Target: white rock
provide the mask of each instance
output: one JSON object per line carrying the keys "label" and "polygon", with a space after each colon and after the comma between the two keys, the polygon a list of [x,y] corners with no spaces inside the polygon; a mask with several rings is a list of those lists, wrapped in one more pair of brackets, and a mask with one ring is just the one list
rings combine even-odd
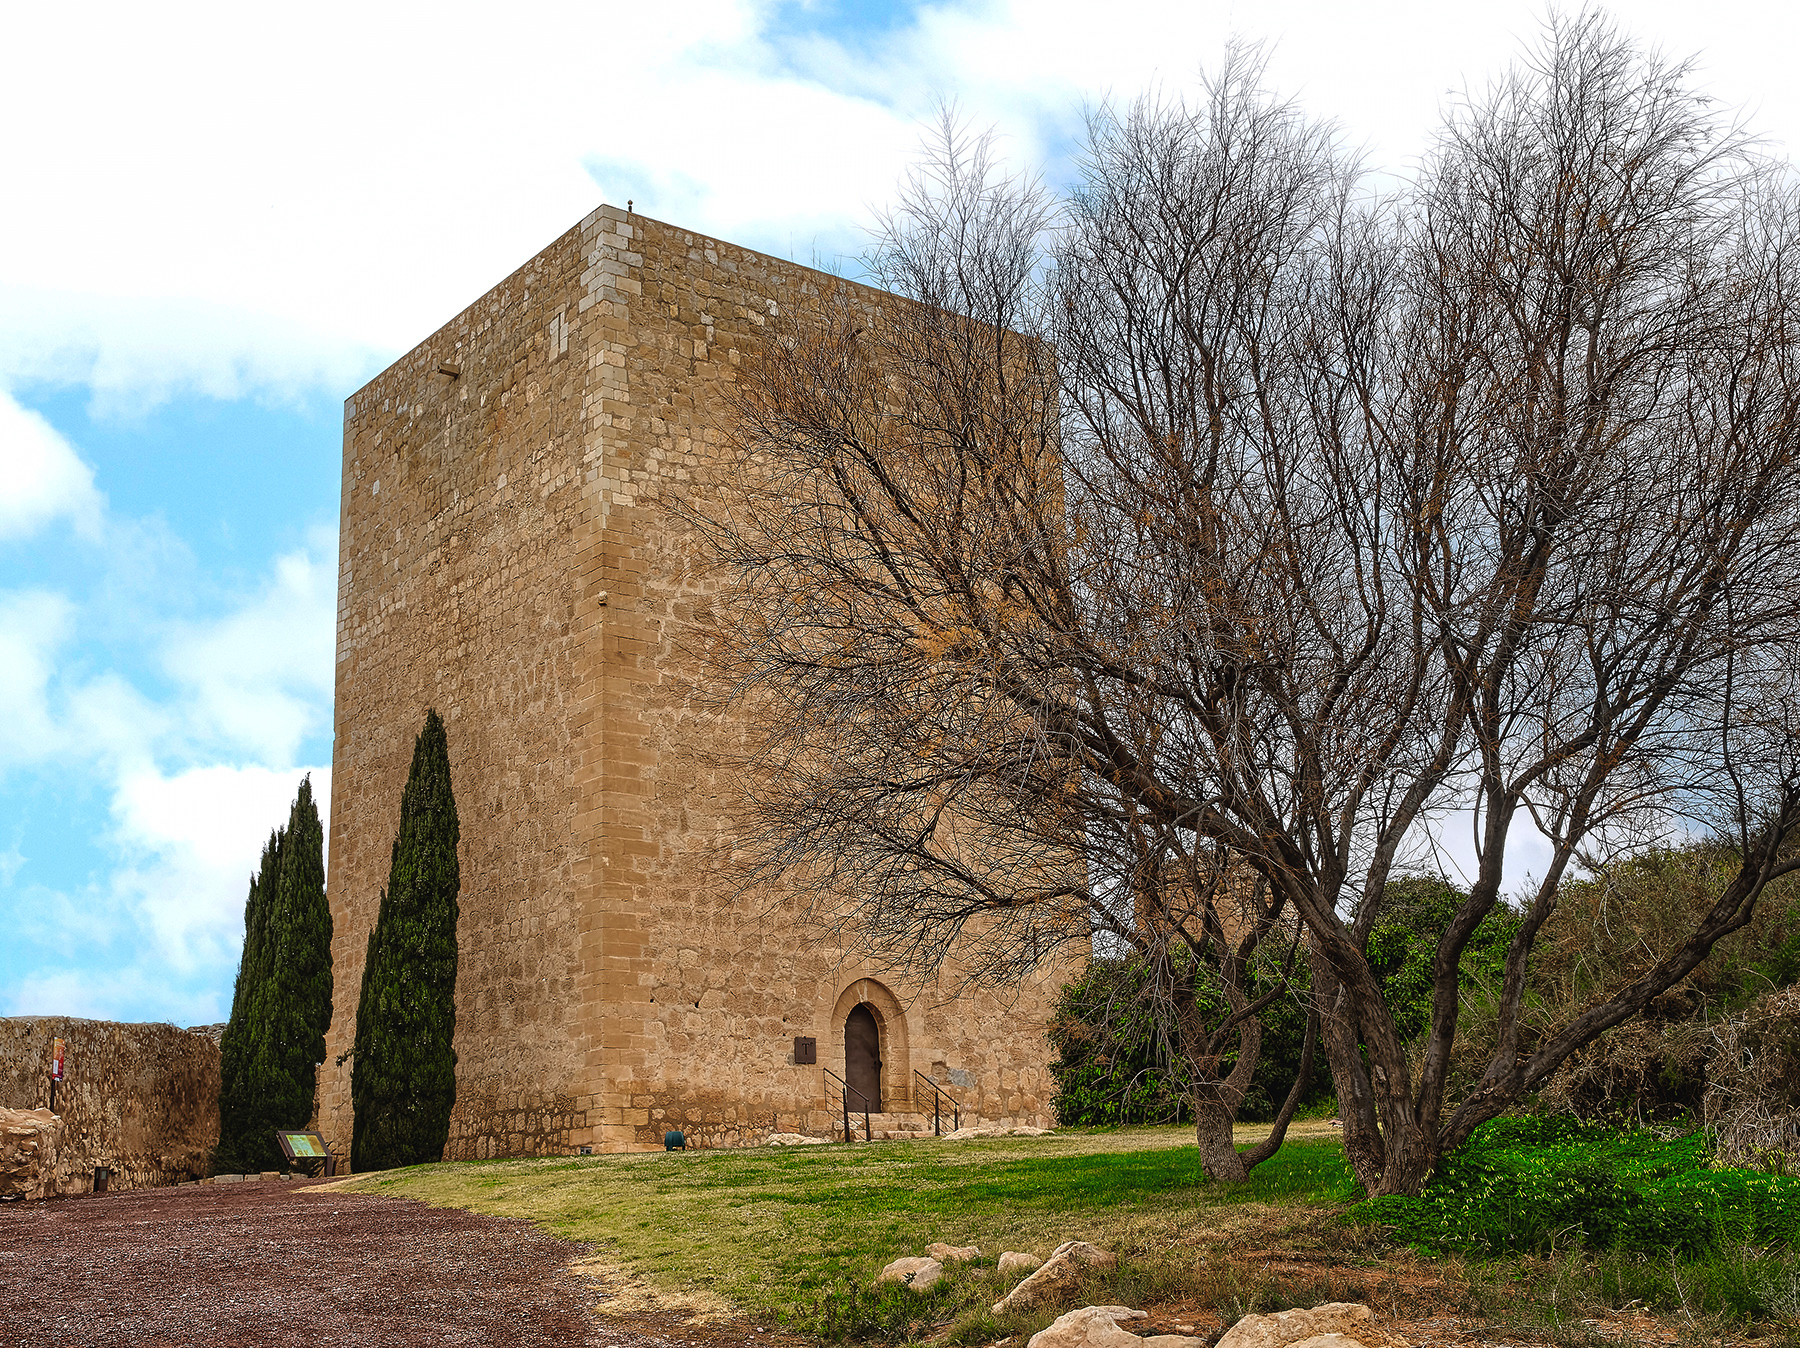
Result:
{"label": "white rock", "polygon": [[[1355,1334],[1374,1328],[1374,1315],[1368,1306],[1358,1303],[1329,1303],[1310,1309],[1297,1309],[1275,1313],[1242,1317],[1220,1340],[1215,1348],[1286,1348],[1290,1345],[1308,1344],[1309,1348],[1361,1348]],[[1344,1343],[1310,1342],[1337,1335]]]}
{"label": "white rock", "polygon": [[1003,1252],[999,1257],[997,1269],[1000,1276],[1023,1277],[1041,1267],[1042,1261],[1032,1254],[1020,1252]]}
{"label": "white rock", "polygon": [[[1293,1344],[1290,1348],[1370,1348],[1362,1339],[1355,1338],[1339,1333],[1333,1332],[1311,1337]],[[1390,1344],[1394,1342],[1391,1338],[1385,1341]]]}
{"label": "white rock", "polygon": [[932,1258],[906,1257],[894,1261],[881,1270],[873,1282],[878,1286],[885,1283],[901,1283],[916,1291],[923,1291],[936,1283],[942,1275],[943,1265],[939,1260]]}
{"label": "white rock", "polygon": [[1109,1267],[1117,1263],[1115,1256],[1083,1241],[1069,1241],[1059,1246],[1046,1261],[992,1308],[994,1313],[1000,1314],[1063,1298],[1076,1288],[1084,1267]]}
{"label": "white rock", "polygon": [[57,1191],[56,1171],[57,1153],[63,1126],[61,1117],[46,1109],[21,1110],[0,1108],[0,1195],[29,1199],[51,1198]]}
{"label": "white rock", "polygon": [[1138,1340],[1141,1348],[1206,1348],[1206,1340],[1200,1337],[1178,1334],[1146,1336]]}
{"label": "white rock", "polygon": [[992,1125],[974,1125],[954,1130],[943,1135],[945,1140],[965,1140],[975,1138],[990,1138],[1016,1136],[1025,1137],[1044,1136],[1052,1130],[1023,1125],[990,1124]]}
{"label": "white rock", "polygon": [[763,1146],[796,1146],[822,1144],[827,1144],[829,1139],[794,1133],[774,1133],[765,1138]]}
{"label": "white rock", "polygon": [[942,1242],[934,1242],[926,1247],[926,1255],[943,1263],[967,1262],[977,1259],[982,1255],[979,1247],[972,1246],[962,1247],[952,1246]]}
{"label": "white rock", "polygon": [[1121,1327],[1119,1321],[1147,1318],[1145,1312],[1121,1306],[1090,1306],[1065,1313],[1029,1340],[1026,1348],[1142,1348],[1143,1340]]}

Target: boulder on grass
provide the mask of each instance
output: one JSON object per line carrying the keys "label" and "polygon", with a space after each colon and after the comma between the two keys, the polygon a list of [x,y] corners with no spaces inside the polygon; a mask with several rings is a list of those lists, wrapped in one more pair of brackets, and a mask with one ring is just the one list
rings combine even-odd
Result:
{"label": "boulder on grass", "polygon": [[1143,1339],[1120,1326],[1120,1322],[1146,1318],[1146,1312],[1121,1306],[1090,1306],[1065,1313],[1029,1340],[1026,1348],[1142,1348]]}
{"label": "boulder on grass", "polygon": [[916,1291],[924,1291],[936,1283],[942,1275],[943,1265],[939,1260],[927,1257],[908,1257],[895,1260],[884,1268],[874,1280],[874,1285],[879,1286],[886,1283],[901,1283]]}
{"label": "boulder on grass", "polygon": [[62,1132],[62,1119],[47,1109],[20,1110],[0,1108],[0,1197],[38,1199],[54,1196],[57,1191],[56,1177],[57,1152]]}
{"label": "boulder on grass", "polygon": [[829,1139],[794,1133],[774,1133],[765,1138],[763,1146],[796,1146],[822,1144],[827,1144]]}
{"label": "boulder on grass", "polygon": [[1216,1348],[1297,1348],[1303,1344],[1308,1348],[1362,1348],[1361,1334],[1371,1334],[1374,1329],[1374,1315],[1368,1306],[1358,1303],[1328,1303],[1311,1309],[1300,1309],[1242,1317],[1220,1340]]}
{"label": "boulder on grass", "polygon": [[942,1242],[934,1242],[926,1247],[926,1255],[947,1264],[977,1260],[981,1254],[979,1247],[972,1246],[962,1247],[952,1246]]}
{"label": "boulder on grass", "polygon": [[1085,1268],[1104,1268],[1116,1265],[1116,1257],[1084,1241],[1068,1241],[1058,1247],[1047,1260],[992,1308],[994,1314],[1007,1313],[1066,1299],[1076,1290]]}
{"label": "boulder on grass", "polygon": [[1022,1278],[1039,1268],[1043,1261],[1032,1254],[1020,1252],[1003,1252],[999,1258],[997,1268],[999,1275]]}

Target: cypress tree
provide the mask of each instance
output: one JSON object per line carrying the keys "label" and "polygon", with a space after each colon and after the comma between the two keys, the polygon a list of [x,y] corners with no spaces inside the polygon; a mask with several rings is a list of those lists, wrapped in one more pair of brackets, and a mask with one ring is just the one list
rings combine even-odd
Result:
{"label": "cypress tree", "polygon": [[325,1057],[324,1034],[330,1023],[333,982],[331,959],[332,922],[325,891],[323,831],[308,777],[302,780],[287,826],[272,833],[246,905],[246,935],[231,1017],[221,1044],[221,1135],[214,1168],[229,1171],[279,1169],[286,1163],[272,1134],[275,1128],[305,1128],[312,1118],[316,1094],[316,1069]]}
{"label": "cypress tree", "polygon": [[454,991],[457,966],[458,827],[444,725],[433,709],[419,734],[402,799],[399,829],[393,846],[390,874],[368,942],[358,1013],[352,1079],[354,1118],[352,1165],[357,1172],[441,1160],[455,1094]]}
{"label": "cypress tree", "polygon": [[285,840],[284,829],[271,832],[256,873],[251,877],[245,911],[245,933],[230,1016],[221,1039],[220,1138],[213,1157],[214,1173],[240,1173],[246,1169],[247,1146],[251,1144],[256,1118],[252,1063],[257,1037],[252,1026],[252,1005],[268,974],[267,943],[268,898],[274,890]]}

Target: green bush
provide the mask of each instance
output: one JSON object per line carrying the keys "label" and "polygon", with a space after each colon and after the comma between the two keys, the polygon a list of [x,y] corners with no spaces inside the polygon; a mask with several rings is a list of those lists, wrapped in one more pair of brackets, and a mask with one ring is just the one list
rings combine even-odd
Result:
{"label": "green bush", "polygon": [[1703,1137],[1696,1134],[1670,1139],[1653,1132],[1584,1124],[1567,1116],[1501,1118],[1483,1126],[1465,1147],[1444,1161],[1420,1197],[1385,1196],[1365,1201],[1352,1210],[1354,1220],[1390,1225],[1396,1238],[1424,1252],[1484,1255],[1538,1253],[1576,1245],[1634,1253],[1696,1257],[1742,1246],[1792,1242],[1800,1237],[1800,1180],[1746,1170],[1710,1168]]}
{"label": "green bush", "polygon": [[[1063,1125],[1169,1124],[1192,1121],[1187,1073],[1151,1005],[1151,971],[1142,959],[1094,959],[1081,977],[1063,988],[1048,1036],[1060,1055],[1051,1070],[1058,1084],[1056,1116]],[[1388,885],[1382,919],[1371,932],[1368,957],[1403,1036],[1415,1040],[1429,1028],[1432,965],[1437,939],[1466,895],[1441,877],[1411,877]],[[1303,955],[1293,973],[1294,991],[1262,1012],[1262,1053],[1238,1117],[1246,1123],[1273,1119],[1298,1073],[1303,1048],[1310,980]],[[1485,918],[1463,954],[1464,995],[1500,981],[1506,951],[1519,919],[1508,909]],[[1317,1106],[1333,1099],[1331,1082],[1321,1049],[1305,1106]],[[1214,992],[1200,1009],[1209,1019],[1223,1017],[1223,999]],[[1227,1073],[1236,1060],[1235,1043],[1220,1062]],[[1265,981],[1274,974],[1266,969],[1258,971]]]}
{"label": "green bush", "polygon": [[[1186,1123],[1193,1120],[1188,1068],[1172,1047],[1152,1003],[1152,972],[1138,959],[1095,959],[1079,978],[1062,989],[1048,1036],[1060,1056],[1050,1069],[1059,1089],[1053,1104],[1058,1121],[1065,1126]],[[1279,999],[1262,1013],[1262,1052],[1238,1117],[1247,1122],[1272,1120],[1299,1071],[1305,1029],[1304,982],[1293,995]],[[1329,1078],[1319,1054],[1308,1105],[1331,1098]],[[1203,990],[1202,1013],[1210,1018],[1223,1017],[1223,997]],[[1221,1071],[1229,1072],[1236,1060],[1235,1043],[1222,1060]]]}
{"label": "green bush", "polygon": [[[1438,942],[1468,894],[1442,877],[1411,877],[1390,883],[1385,889],[1381,917],[1371,932],[1366,950],[1372,971],[1381,982],[1383,997],[1403,1038],[1413,1042],[1429,1031],[1433,996],[1432,967]],[[1520,922],[1513,910],[1500,906],[1481,921],[1461,954],[1459,981],[1466,999],[1479,987],[1498,987],[1502,979],[1507,950]]]}

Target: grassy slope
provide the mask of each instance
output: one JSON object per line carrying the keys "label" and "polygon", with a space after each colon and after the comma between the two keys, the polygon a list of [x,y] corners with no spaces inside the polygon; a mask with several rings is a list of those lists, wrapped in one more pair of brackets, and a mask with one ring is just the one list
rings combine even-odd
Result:
{"label": "grassy slope", "polygon": [[1131,1264],[1193,1263],[1199,1248],[1266,1225],[1280,1210],[1328,1202],[1349,1185],[1341,1148],[1334,1140],[1293,1141],[1240,1188],[1207,1185],[1189,1130],[1176,1128],[1065,1134],[1045,1138],[886,1144],[462,1163],[418,1167],[353,1180],[358,1189],[530,1220],[555,1234],[590,1243],[624,1268],[667,1289],[701,1288],[756,1313],[786,1313],[832,1287],[861,1286],[885,1263],[936,1240],[981,1246],[987,1263],[1007,1248],[1046,1254],[1063,1239],[1082,1238],[1118,1251]]}

